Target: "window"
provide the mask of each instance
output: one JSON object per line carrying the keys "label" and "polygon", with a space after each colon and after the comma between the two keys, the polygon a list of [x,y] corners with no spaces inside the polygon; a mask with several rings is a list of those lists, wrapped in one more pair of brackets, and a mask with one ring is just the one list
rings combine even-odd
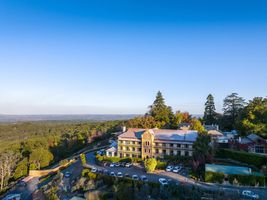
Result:
{"label": "window", "polygon": [[166,155],[166,150],[163,150],[163,154]]}
{"label": "window", "polygon": [[173,147],[173,144],[171,142],[170,147]]}
{"label": "window", "polygon": [[185,144],[185,148],[188,148],[188,144]]}
{"label": "window", "polygon": [[159,149],[155,149],[155,151],[158,155],[159,152]]}
{"label": "window", "polygon": [[177,144],[177,147],[180,148],[181,146],[181,144]]}
{"label": "window", "polygon": [[148,151],[150,154],[150,149]]}
{"label": "window", "polygon": [[185,156],[189,156],[189,152],[187,151],[185,151]]}
{"label": "window", "polygon": [[130,150],[129,147],[126,147],[126,150],[129,151]]}
{"label": "window", "polygon": [[138,151],[141,152],[141,148],[139,148]]}
{"label": "window", "polygon": [[263,146],[255,146],[255,153],[264,153],[264,150]]}
{"label": "window", "polygon": [[132,151],[135,151],[135,147],[134,148],[133,146]]}

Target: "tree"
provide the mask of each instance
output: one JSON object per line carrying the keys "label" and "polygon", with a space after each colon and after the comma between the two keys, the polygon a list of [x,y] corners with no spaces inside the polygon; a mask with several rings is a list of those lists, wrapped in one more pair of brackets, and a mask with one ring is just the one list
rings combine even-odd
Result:
{"label": "tree", "polygon": [[1,153],[0,158],[0,191],[2,191],[7,184],[9,179],[11,178],[13,170],[14,170],[17,160],[17,154],[13,153],[15,152],[8,151],[7,152]]}
{"label": "tree", "polygon": [[[171,107],[167,106],[165,103],[165,101],[161,92],[159,90],[157,94],[155,100],[151,106],[149,106],[150,109],[148,113],[151,116],[158,122],[162,123],[162,126],[169,125],[173,117],[173,113]],[[159,128],[161,128],[160,126]]]}
{"label": "tree", "polygon": [[49,150],[42,148],[36,148],[31,154],[29,159],[30,165],[30,169],[42,169],[40,168],[44,167],[48,166],[53,159],[53,155]]}
{"label": "tree", "polygon": [[210,145],[211,139],[209,135],[205,133],[200,133],[197,138],[194,144],[193,145],[194,150],[192,163],[193,167],[193,170],[199,175],[197,176],[202,176],[203,179],[204,169],[205,164],[207,161],[211,161],[212,159],[213,154],[212,149]]}
{"label": "tree", "polygon": [[200,133],[206,132],[205,131],[205,129],[199,120],[195,118],[194,117],[191,121],[191,125],[190,128],[191,130],[195,130],[199,132]]}
{"label": "tree", "polygon": [[138,128],[143,128],[148,129],[158,127],[162,125],[160,124],[159,123],[155,121],[154,117],[147,115],[145,116],[137,117],[133,119],[131,119],[127,122],[127,126],[129,127]]}
{"label": "tree", "polygon": [[241,97],[239,97],[237,93],[233,93],[229,95],[224,99],[223,109],[224,113],[224,114],[229,120],[230,124],[230,128],[235,128],[235,126],[236,120],[240,112],[244,107],[245,103],[245,100]]}
{"label": "tree", "polygon": [[207,100],[205,104],[204,120],[205,124],[212,125],[210,124],[215,124],[216,122],[216,111],[214,101],[214,96],[213,98],[212,94],[209,94],[207,98]]}
{"label": "tree", "polygon": [[267,135],[263,135],[263,133],[267,134],[267,98],[257,97],[256,97],[251,101],[250,101],[246,107],[242,110],[239,121],[240,127],[241,132],[245,134],[251,133],[262,134],[263,137],[267,137]]}
{"label": "tree", "polygon": [[27,175],[28,171],[28,160],[29,159],[25,158],[21,160],[18,164],[16,168],[13,176],[15,180],[20,178],[26,175]]}
{"label": "tree", "polygon": [[153,172],[155,169],[157,165],[157,160],[154,158],[149,158],[145,160],[144,163],[145,168],[147,172]]}

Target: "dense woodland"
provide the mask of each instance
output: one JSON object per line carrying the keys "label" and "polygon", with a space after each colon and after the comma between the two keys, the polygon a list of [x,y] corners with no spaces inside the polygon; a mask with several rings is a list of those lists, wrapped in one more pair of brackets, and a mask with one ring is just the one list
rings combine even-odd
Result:
{"label": "dense woodland", "polygon": [[103,139],[109,136],[109,133],[120,130],[120,125],[124,122],[120,121],[109,121],[107,122],[85,122],[81,123],[69,122],[37,122],[15,123],[0,124],[0,190],[3,191],[10,181],[18,179],[26,175],[29,169],[40,169],[48,166],[52,163],[63,159],[77,151],[87,146],[94,141]]}

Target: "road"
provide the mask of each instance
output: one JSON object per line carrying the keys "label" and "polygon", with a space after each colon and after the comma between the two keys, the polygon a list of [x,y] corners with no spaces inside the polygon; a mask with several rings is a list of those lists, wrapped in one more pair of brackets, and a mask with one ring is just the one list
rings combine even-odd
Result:
{"label": "road", "polygon": [[145,175],[151,183],[152,182],[158,182],[159,178],[164,178],[169,179],[180,184],[185,184],[189,186],[194,186],[202,188],[211,191],[215,191],[222,190],[226,193],[238,194],[239,195],[241,194],[243,190],[249,190],[253,191],[259,195],[261,200],[266,200],[267,198],[267,188],[245,187],[229,185],[209,184],[210,183],[197,182],[192,179],[176,173],[163,171],[159,171],[158,173],[152,173],[150,174],[145,172],[145,170],[140,166],[133,166],[129,168],[123,167],[112,167],[112,168],[108,166],[100,166],[95,163],[95,157],[93,153],[90,153],[86,155],[87,159],[87,164],[98,169],[107,170],[110,172],[115,172],[116,174],[120,172],[124,174],[128,173],[131,177],[133,175],[137,175],[140,177],[141,175]]}

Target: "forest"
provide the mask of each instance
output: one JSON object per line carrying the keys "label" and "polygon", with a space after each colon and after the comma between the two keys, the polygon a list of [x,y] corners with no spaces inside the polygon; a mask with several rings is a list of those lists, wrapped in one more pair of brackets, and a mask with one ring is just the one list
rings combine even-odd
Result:
{"label": "forest", "polygon": [[9,123],[1,123],[0,126],[0,191],[4,191],[9,184],[9,183],[26,175],[29,169],[41,169],[48,166],[57,161],[59,161],[67,157],[91,143],[95,141],[104,139],[108,137],[110,133],[115,132],[120,130],[123,123],[123,121],[107,121],[105,122],[31,122]]}

